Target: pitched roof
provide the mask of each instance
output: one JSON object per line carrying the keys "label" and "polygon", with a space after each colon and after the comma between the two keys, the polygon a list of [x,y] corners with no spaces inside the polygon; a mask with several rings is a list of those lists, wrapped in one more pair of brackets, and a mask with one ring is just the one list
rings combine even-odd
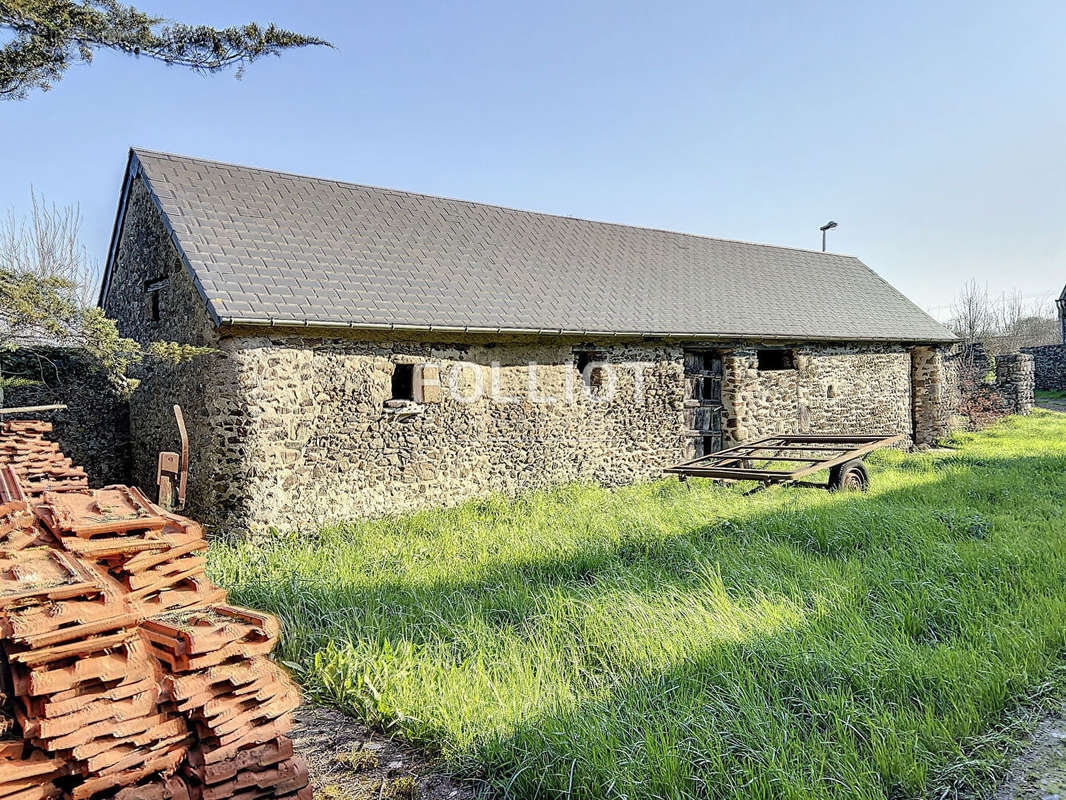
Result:
{"label": "pitched roof", "polygon": [[130,155],[130,179],[141,174],[217,323],[602,334],[621,334],[937,342],[954,340],[953,335],[854,257],[726,240],[537,213],[134,149]]}

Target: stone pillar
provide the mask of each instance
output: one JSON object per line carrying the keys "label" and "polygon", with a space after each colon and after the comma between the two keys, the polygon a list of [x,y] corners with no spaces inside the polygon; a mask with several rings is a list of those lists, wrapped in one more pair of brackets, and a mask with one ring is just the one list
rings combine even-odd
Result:
{"label": "stone pillar", "polygon": [[723,375],[722,388],[723,418],[723,447],[744,442],[752,438],[756,430],[756,391],[758,384],[758,374],[755,350],[744,350],[723,351]]}
{"label": "stone pillar", "polygon": [[920,446],[929,446],[948,434],[954,429],[959,397],[957,367],[955,363],[958,354],[950,347],[918,346],[911,349],[911,373],[913,430],[914,444]]}
{"label": "stone pillar", "polygon": [[996,359],[996,389],[1011,414],[1029,414],[1035,403],[1035,378],[1034,359],[1032,355],[1021,353],[1000,354]]}

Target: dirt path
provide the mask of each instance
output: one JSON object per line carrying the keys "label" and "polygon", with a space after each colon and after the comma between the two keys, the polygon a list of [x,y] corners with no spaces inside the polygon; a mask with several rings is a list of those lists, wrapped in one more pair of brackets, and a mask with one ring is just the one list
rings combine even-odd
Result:
{"label": "dirt path", "polygon": [[[476,793],[473,787],[455,782],[435,769],[432,763],[416,750],[380,736],[349,717],[331,709],[307,705],[297,711],[297,724],[291,735],[297,752],[307,760],[316,800],[474,800]],[[1066,709],[1065,705],[1040,723],[1022,753],[1014,762],[994,796],[994,800],[1066,800]]]}
{"label": "dirt path", "polygon": [[334,710],[305,704],[296,714],[297,724],[291,735],[296,751],[307,761],[316,800],[471,800],[476,794],[470,786],[456,783],[439,772],[425,756],[412,749],[378,735],[349,717]]}
{"label": "dirt path", "polygon": [[1066,800],[1066,705],[1040,723],[1030,742],[1011,768],[1004,783],[995,794],[995,800]]}
{"label": "dirt path", "polygon": [[1048,410],[1066,413],[1066,400],[1037,399],[1036,402],[1037,406]]}

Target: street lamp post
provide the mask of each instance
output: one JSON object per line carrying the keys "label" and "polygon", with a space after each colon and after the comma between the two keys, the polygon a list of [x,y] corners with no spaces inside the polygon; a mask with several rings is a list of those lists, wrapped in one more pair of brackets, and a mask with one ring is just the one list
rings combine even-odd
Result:
{"label": "street lamp post", "polygon": [[824,225],[819,228],[822,234],[822,252],[826,252],[826,232],[838,226],[838,223],[835,221],[830,221]]}

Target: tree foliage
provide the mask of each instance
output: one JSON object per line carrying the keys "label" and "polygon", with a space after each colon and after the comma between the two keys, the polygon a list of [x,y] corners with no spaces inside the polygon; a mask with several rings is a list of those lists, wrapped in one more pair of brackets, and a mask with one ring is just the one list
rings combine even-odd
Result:
{"label": "tree foliage", "polygon": [[0,50],[0,98],[22,99],[33,89],[49,90],[72,64],[91,61],[95,50],[109,49],[206,72],[215,72],[231,66],[240,67],[265,55],[279,55],[283,50],[313,45],[329,46],[328,42],[268,25],[264,27],[255,23],[219,29],[207,26],[170,23],[113,0],[0,0],[0,27],[14,35]]}
{"label": "tree foliage", "polygon": [[[165,342],[152,343],[145,348],[133,340],[121,336],[114,322],[93,304],[98,273],[80,242],[80,215],[77,206],[60,207],[46,204],[33,193],[31,212],[25,219],[10,214],[0,227],[0,352],[16,350],[45,352],[57,346],[76,348],[85,353],[117,383],[122,383],[131,367],[145,359],[179,362],[206,353],[210,349]],[[0,376],[0,397],[3,389],[26,384],[23,376]]]}

